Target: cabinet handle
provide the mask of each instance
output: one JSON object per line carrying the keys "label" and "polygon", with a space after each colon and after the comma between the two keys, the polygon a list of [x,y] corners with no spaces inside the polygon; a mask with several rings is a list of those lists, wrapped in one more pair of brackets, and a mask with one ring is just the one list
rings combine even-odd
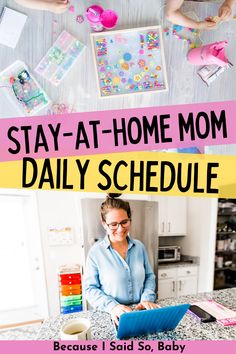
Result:
{"label": "cabinet handle", "polygon": [[175,292],[175,281],[172,282],[173,286],[173,292]]}
{"label": "cabinet handle", "polygon": [[162,273],[161,275],[162,277],[166,277],[167,275],[167,273]]}
{"label": "cabinet handle", "polygon": [[162,234],[164,231],[164,222],[162,222]]}
{"label": "cabinet handle", "polygon": [[168,222],[168,232],[170,232],[170,222]]}
{"label": "cabinet handle", "polygon": [[179,291],[181,291],[181,289],[182,281],[180,279],[179,284]]}
{"label": "cabinet handle", "polygon": [[191,271],[187,270],[189,271],[186,271],[187,274],[191,274]]}

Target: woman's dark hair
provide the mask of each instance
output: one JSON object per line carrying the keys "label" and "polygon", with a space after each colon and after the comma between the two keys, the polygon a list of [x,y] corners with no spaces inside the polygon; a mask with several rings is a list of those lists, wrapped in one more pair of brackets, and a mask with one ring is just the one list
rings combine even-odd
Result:
{"label": "woman's dark hair", "polygon": [[112,209],[122,209],[126,211],[129,219],[130,218],[131,220],[131,211],[130,207],[129,202],[126,201],[121,199],[116,199],[121,196],[121,194],[115,193],[109,193],[106,198],[104,202],[101,205],[100,209],[101,217],[102,221],[106,222],[106,214]]}

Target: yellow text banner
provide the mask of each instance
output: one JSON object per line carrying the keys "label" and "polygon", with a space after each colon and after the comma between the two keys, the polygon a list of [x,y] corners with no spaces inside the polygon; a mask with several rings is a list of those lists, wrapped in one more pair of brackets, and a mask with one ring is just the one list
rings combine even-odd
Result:
{"label": "yellow text banner", "polygon": [[52,190],[66,190],[86,192],[109,192],[172,195],[200,196],[213,197],[236,198],[236,156],[189,154],[158,152],[137,152],[133,153],[116,153],[111,154],[61,158],[41,159],[25,158],[20,161],[0,162],[0,188],[18,188]]}

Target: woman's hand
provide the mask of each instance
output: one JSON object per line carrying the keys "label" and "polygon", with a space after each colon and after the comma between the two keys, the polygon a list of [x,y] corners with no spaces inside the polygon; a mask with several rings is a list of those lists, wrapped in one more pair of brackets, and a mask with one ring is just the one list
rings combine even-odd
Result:
{"label": "woman's hand", "polygon": [[118,325],[119,319],[119,318],[123,313],[128,312],[132,312],[131,308],[127,306],[123,305],[119,304],[121,305],[116,305],[111,311],[111,315],[112,319],[116,324],[117,325]]}
{"label": "woman's hand", "polygon": [[212,21],[212,19],[213,18],[209,17],[207,18],[203,21],[198,22],[198,29],[201,30],[210,30],[216,28],[216,22]]}
{"label": "woman's hand", "polygon": [[135,309],[137,310],[150,309],[159,308],[160,306],[155,303],[147,301],[142,301],[137,305],[136,305]]}

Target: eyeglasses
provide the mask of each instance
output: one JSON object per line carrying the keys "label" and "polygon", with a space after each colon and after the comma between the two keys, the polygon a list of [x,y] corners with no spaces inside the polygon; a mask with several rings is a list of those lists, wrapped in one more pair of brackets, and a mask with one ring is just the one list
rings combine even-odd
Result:
{"label": "eyeglasses", "polygon": [[125,219],[118,223],[119,222],[113,222],[109,224],[106,223],[106,224],[109,228],[111,230],[117,230],[119,227],[120,224],[122,228],[126,228],[130,225],[131,219]]}

